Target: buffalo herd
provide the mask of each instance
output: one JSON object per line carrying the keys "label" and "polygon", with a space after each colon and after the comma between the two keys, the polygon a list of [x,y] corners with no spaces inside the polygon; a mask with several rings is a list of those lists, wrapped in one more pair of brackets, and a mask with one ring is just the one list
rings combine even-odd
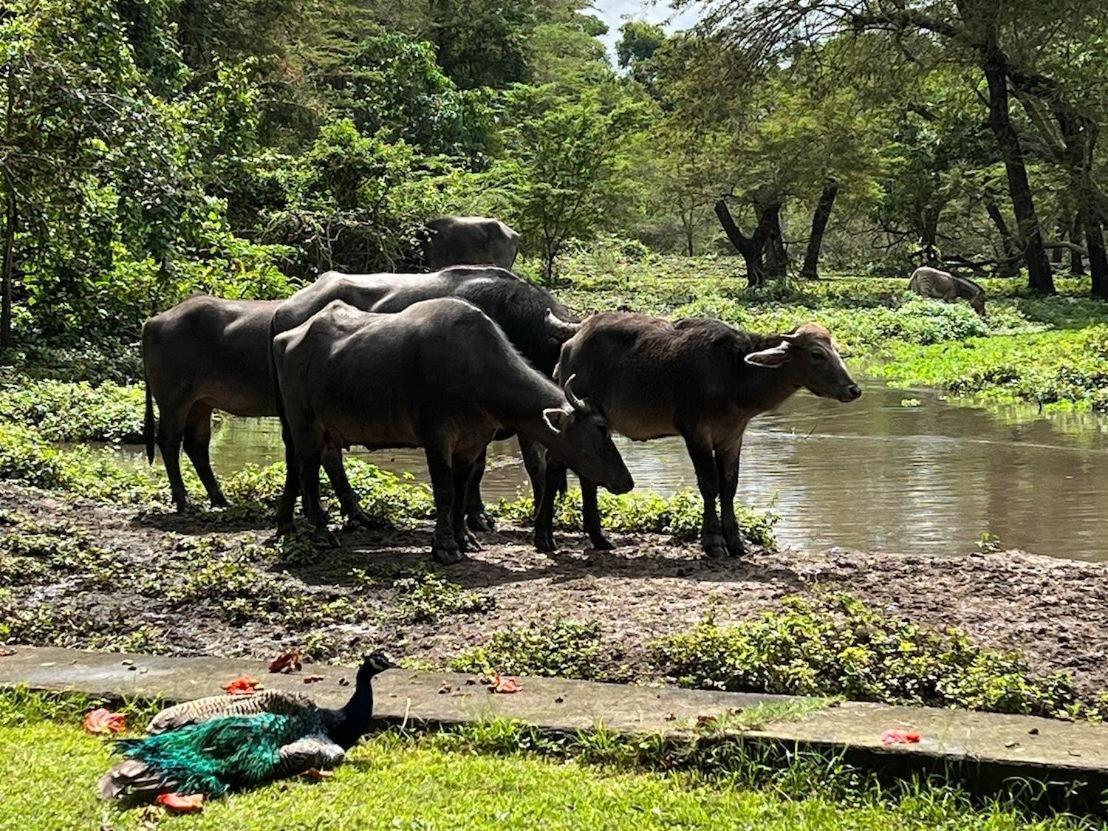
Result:
{"label": "buffalo herd", "polygon": [[284,301],[232,301],[197,295],[146,321],[142,342],[146,383],[145,441],[149,460],[160,447],[176,508],[186,510],[189,498],[179,469],[182,446],[195,468],[213,506],[228,505],[208,457],[213,409],[241,416],[280,416],[285,447],[286,479],[278,511],[278,531],[290,529],[297,495],[317,536],[330,538],[320,496],[320,467],[325,470],[348,520],[371,525],[343,469],[342,452],[347,446],[424,448],[437,512],[431,553],[439,562],[454,563],[478,545],[473,532],[493,527],[479,494],[487,446],[494,437],[517,436],[535,497],[534,544],[541,551],[556,550],[552,530],[555,493],[563,490],[567,468],[581,481],[584,525],[594,549],[612,548],[603,534],[597,500],[598,486],[623,494],[635,485],[612,439],[613,430],[635,441],[679,435],[687,446],[704,504],[700,543],[708,556],[741,555],[743,546],[734,506],[743,434],[750,419],[781,404],[799,389],[847,403],[861,396],[825,328],[812,322],[781,335],[757,335],[705,318],[671,321],[630,312],[598,313],[581,322],[550,293],[510,272],[519,240],[514,231],[495,219],[449,217],[429,223],[424,259],[431,273],[357,275],[328,272]]}

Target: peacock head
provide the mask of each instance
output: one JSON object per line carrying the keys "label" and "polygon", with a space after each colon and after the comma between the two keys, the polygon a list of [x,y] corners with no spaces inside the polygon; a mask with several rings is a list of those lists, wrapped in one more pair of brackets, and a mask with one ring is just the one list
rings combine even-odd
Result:
{"label": "peacock head", "polygon": [[358,681],[368,681],[380,673],[397,666],[397,663],[384,651],[379,650],[371,653],[364,658],[358,672]]}

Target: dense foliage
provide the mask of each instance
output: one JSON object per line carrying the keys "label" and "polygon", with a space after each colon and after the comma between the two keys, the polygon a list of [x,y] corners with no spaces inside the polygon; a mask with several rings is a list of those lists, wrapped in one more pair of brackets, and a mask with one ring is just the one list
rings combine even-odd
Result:
{"label": "dense foliage", "polygon": [[1050,291],[1060,271],[1091,272],[1094,293],[1108,292],[1101,236],[1108,205],[1107,167],[1097,135],[1108,120],[1103,6],[1088,0],[1010,8],[991,0],[961,10],[947,0],[863,4],[707,2],[701,27],[679,34],[634,19],[624,24],[612,63],[599,39],[606,27],[576,0],[393,2],[386,0],[156,2],[12,0],[0,15],[0,271],[4,291],[2,344],[18,359],[46,347],[88,351],[135,339],[143,317],[199,290],[230,297],[281,297],[325,267],[364,271],[410,264],[422,222],[440,212],[485,212],[501,216],[521,231],[524,251],[539,261],[533,275],[552,281],[576,243],[610,232],[660,251],[740,251],[751,283],[795,273],[814,278],[824,266],[903,276],[922,253],[1010,276],[1027,265],[1033,289]]}

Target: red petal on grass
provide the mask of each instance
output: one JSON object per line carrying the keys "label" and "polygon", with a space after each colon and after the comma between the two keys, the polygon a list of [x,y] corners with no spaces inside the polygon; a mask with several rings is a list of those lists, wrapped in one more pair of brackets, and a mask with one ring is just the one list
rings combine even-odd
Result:
{"label": "red petal on grass", "polygon": [[9,648],[0,648],[0,657],[10,657],[16,655],[16,650]]}
{"label": "red petal on grass", "polygon": [[172,811],[180,813],[189,813],[201,811],[204,803],[204,794],[198,794],[162,793],[155,798],[155,803]]}
{"label": "red petal on grass", "polygon": [[301,670],[304,653],[299,649],[294,649],[277,656],[269,665],[269,673],[288,673]]}
{"label": "red petal on grass", "polygon": [[918,732],[907,732],[899,730],[887,730],[882,734],[881,739],[884,745],[899,744],[910,744],[919,743],[922,737]]}
{"label": "red petal on grass", "polygon": [[258,680],[248,676],[241,676],[234,679],[222,687],[229,694],[233,695],[254,693],[261,688],[260,682]]}
{"label": "red petal on grass", "polygon": [[84,720],[84,729],[91,734],[98,735],[118,734],[126,730],[125,717],[121,714],[111,712],[104,707],[87,713]]}
{"label": "red petal on grass", "polygon": [[311,768],[301,773],[299,777],[313,781],[321,781],[329,779],[334,776],[334,772],[330,770],[323,770],[316,768]]}

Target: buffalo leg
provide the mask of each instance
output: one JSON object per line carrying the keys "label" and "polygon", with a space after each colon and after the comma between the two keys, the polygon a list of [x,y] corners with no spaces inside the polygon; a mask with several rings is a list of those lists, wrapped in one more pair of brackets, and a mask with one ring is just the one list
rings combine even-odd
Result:
{"label": "buffalo leg", "polygon": [[327,517],[322,506],[320,491],[321,448],[313,448],[298,450],[300,455],[299,460],[300,487],[305,515],[310,524],[314,527],[316,536],[333,542],[327,528]]}
{"label": "buffalo leg", "polygon": [[181,421],[172,414],[167,416],[164,411],[158,427],[157,444],[161,451],[166,472],[170,484],[171,496],[178,512],[185,512],[189,506],[188,496],[181,472],[180,459],[184,431]]}
{"label": "buffalo leg", "polygon": [[[539,443],[522,435],[518,435],[518,440],[525,469],[531,483],[536,516],[543,497],[543,493],[551,480],[547,476],[548,455],[545,447]],[[565,466],[560,466],[561,475],[554,480],[552,499],[560,492],[565,492]]]}
{"label": "buffalo leg", "polygon": [[539,552],[552,553],[558,549],[553,533],[553,520],[557,490],[556,484],[565,474],[565,468],[561,463],[553,459],[548,459],[545,468],[546,483],[539,491],[533,536],[534,546]]}
{"label": "buffalo leg", "polygon": [[432,556],[436,561],[446,564],[457,563],[464,558],[454,534],[453,517],[455,496],[454,475],[449,459],[450,455],[426,444],[426,455],[432,486],[436,510],[436,523],[432,547]]}
{"label": "buffalo leg", "polygon": [[744,545],[735,512],[734,502],[737,489],[742,441],[741,436],[735,443],[716,449],[715,461],[720,491],[720,505],[723,533],[728,553],[734,556],[741,556],[745,551]]}
{"label": "buffalo leg", "polygon": [[480,485],[486,469],[487,447],[472,465],[472,471],[466,488],[465,511],[466,521],[468,528],[474,531],[491,531],[495,529],[495,521],[488,513],[481,496]]}
{"label": "buffalo leg", "polygon": [[346,474],[342,458],[342,454],[340,448],[325,448],[322,457],[322,464],[332,484],[333,489],[340,503],[341,511],[351,522],[372,529],[381,528],[382,524],[365,513],[353,488]]}
{"label": "buffalo leg", "polygon": [[583,523],[590,540],[592,548],[598,550],[611,550],[615,547],[603,534],[601,519],[598,503],[598,486],[594,483],[581,477],[580,484],[582,493]]}
{"label": "buffalo leg", "polygon": [[704,506],[701,535],[702,548],[709,557],[721,557],[727,554],[726,544],[716,506],[716,501],[719,495],[719,486],[716,467],[711,448],[690,436],[685,436],[686,447],[693,464]]}
{"label": "buffalo leg", "polygon": [[223,493],[211,467],[209,448],[211,436],[211,408],[197,403],[190,411],[186,424],[184,435],[184,448],[208,494],[212,507],[229,507],[229,503]]}
{"label": "buffalo leg", "polygon": [[453,469],[454,500],[452,514],[453,535],[458,544],[459,548],[462,552],[479,551],[481,547],[476,537],[467,526],[466,517],[468,501],[467,496],[473,480],[473,473],[477,462],[466,462],[455,459]]}
{"label": "buffalo leg", "polygon": [[293,528],[295,503],[300,491],[300,460],[291,437],[291,431],[287,424],[282,423],[282,436],[285,449],[286,473],[285,482],[278,506],[277,513],[278,535],[290,532]]}

